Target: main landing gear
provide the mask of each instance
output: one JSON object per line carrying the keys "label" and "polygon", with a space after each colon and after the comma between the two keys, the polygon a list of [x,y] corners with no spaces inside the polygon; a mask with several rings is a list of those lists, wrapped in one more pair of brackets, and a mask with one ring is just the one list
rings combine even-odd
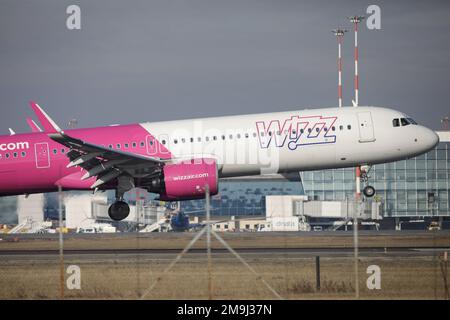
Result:
{"label": "main landing gear", "polygon": [[125,202],[121,200],[118,200],[109,207],[108,212],[109,215],[112,220],[119,221],[125,219],[129,214],[130,210],[129,205]]}
{"label": "main landing gear", "polygon": [[116,191],[116,201],[109,207],[108,212],[109,217],[113,220],[118,221],[125,219],[129,215],[130,209],[129,205],[123,200],[124,193],[130,190],[134,187],[134,183],[131,177],[125,176],[120,176],[118,179],[118,185]]}
{"label": "main landing gear", "polygon": [[366,185],[363,190],[363,193],[366,197],[370,198],[374,196],[376,192],[375,188],[369,185],[368,186],[369,178],[368,174],[371,168],[371,166],[361,166],[360,169],[360,178],[362,182]]}

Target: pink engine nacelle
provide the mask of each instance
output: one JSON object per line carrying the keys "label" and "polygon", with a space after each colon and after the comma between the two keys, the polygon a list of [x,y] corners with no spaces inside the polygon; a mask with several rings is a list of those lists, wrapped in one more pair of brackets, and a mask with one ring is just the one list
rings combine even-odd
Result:
{"label": "pink engine nacelle", "polygon": [[198,158],[179,162],[181,163],[167,165],[163,168],[165,192],[160,194],[160,200],[167,201],[187,200],[203,198],[205,195],[205,185],[208,185],[210,190],[210,195],[214,195],[218,193],[218,170],[216,160],[211,158]]}

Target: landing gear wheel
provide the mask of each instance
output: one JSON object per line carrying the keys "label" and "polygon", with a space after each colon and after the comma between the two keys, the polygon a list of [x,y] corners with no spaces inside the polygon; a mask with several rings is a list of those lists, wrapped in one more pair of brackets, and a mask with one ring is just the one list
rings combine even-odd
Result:
{"label": "landing gear wheel", "polygon": [[117,201],[111,205],[108,210],[108,214],[112,220],[119,221],[125,219],[129,214],[130,210],[129,206],[126,202],[122,201]]}
{"label": "landing gear wheel", "polygon": [[370,198],[374,196],[376,192],[374,188],[375,187],[369,186],[367,186],[363,189],[363,193],[366,197]]}

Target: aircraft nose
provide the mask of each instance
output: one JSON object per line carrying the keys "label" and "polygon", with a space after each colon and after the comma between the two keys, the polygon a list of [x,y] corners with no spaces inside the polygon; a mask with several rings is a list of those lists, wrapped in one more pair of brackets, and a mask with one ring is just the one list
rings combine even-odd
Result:
{"label": "aircraft nose", "polygon": [[436,133],[435,131],[428,129],[428,135],[427,140],[429,144],[431,150],[432,149],[433,149],[438,145],[439,141],[439,137]]}
{"label": "aircraft nose", "polygon": [[418,137],[420,142],[423,147],[425,152],[431,150],[435,148],[439,142],[439,137],[436,133],[436,132],[432,130],[425,127],[424,126],[421,135]]}

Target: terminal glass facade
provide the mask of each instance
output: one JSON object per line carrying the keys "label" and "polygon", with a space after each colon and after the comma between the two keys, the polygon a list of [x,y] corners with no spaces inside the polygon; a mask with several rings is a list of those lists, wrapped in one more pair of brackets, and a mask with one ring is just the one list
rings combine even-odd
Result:
{"label": "terminal glass facade", "polygon": [[[384,202],[384,216],[389,217],[414,216],[449,216],[450,190],[449,182],[450,174],[450,142],[445,141],[440,143],[435,149],[423,155],[407,160],[373,166],[369,173],[370,183],[377,191],[375,199]],[[305,194],[315,200],[336,200],[355,199],[355,168],[340,169],[315,171],[301,173]]]}
{"label": "terminal glass facade", "polygon": [[[293,195],[304,194],[303,188],[300,181],[273,180],[248,178],[250,179],[220,181],[219,186],[219,193],[211,198],[211,214],[217,216],[217,215],[230,216],[265,216],[265,195]],[[181,201],[181,208],[186,214],[193,215],[205,215],[205,200]]]}

